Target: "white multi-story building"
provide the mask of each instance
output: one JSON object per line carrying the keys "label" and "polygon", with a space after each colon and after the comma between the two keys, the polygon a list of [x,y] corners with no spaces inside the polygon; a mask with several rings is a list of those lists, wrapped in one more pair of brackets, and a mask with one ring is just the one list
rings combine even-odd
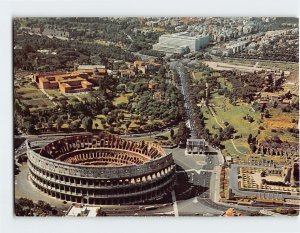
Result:
{"label": "white multi-story building", "polygon": [[202,48],[206,47],[208,45],[209,41],[209,36],[204,36],[200,35],[196,36],[191,36],[189,32],[182,32],[178,33],[166,35],[163,35],[159,37],[159,43],[153,45],[153,49],[156,50],[168,53],[184,53],[187,49],[188,47],[191,52],[199,51],[201,47]]}

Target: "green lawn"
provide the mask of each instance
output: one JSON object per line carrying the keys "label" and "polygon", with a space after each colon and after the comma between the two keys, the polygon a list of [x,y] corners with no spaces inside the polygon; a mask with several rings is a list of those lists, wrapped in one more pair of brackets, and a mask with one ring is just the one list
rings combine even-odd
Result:
{"label": "green lawn", "polygon": [[[247,140],[250,133],[257,136],[259,125],[257,121],[260,117],[260,113],[253,112],[249,105],[241,102],[237,104],[237,106],[230,104],[228,99],[221,95],[214,93],[212,97],[211,103],[214,107],[216,117],[219,123],[224,127],[224,123],[227,122],[235,128],[237,133],[232,136],[238,136],[239,138],[233,140],[238,150],[243,153],[249,153],[250,149]],[[206,128],[208,128],[211,134],[217,134],[220,127],[215,120],[215,119],[208,111],[207,107],[203,107],[202,111],[205,117]],[[221,142],[226,147],[223,151],[224,155],[231,155],[233,158],[246,156],[237,152],[233,146],[230,140]],[[248,120],[244,120],[243,117],[247,114],[254,118],[254,122],[250,123]]]}
{"label": "green lawn", "polygon": [[119,96],[114,98],[113,102],[113,106],[114,105],[116,106],[121,103],[126,103],[127,105],[128,101],[128,96],[132,96],[134,94],[132,93],[127,93],[127,94]]}
{"label": "green lawn", "polygon": [[[251,132],[254,136],[257,133],[259,125],[256,120],[260,118],[260,114],[256,112],[253,112],[249,105],[245,103],[240,102],[236,105],[238,106],[232,106],[234,105],[230,104],[228,99],[223,97],[224,98],[214,98],[213,102],[214,102],[215,106],[214,108],[216,112],[216,116],[220,124],[224,124],[224,122],[227,122],[234,127],[237,131],[237,135],[242,135],[243,137],[247,137]],[[243,117],[247,114],[254,118],[254,122],[250,123],[249,121],[243,119]],[[225,112],[223,107],[223,106],[225,106]]]}
{"label": "green lawn", "polygon": [[229,90],[232,90],[232,86],[231,82],[227,81],[224,77],[218,77],[218,81],[221,85],[222,88],[226,88],[225,87]]}
{"label": "green lawn", "polygon": [[193,80],[199,80],[205,77],[203,74],[203,72],[194,72],[195,79]]}
{"label": "green lawn", "polygon": [[18,94],[19,96],[20,102],[29,107],[29,109],[31,112],[43,109],[47,109],[52,108],[55,106],[53,104],[49,99],[41,90],[36,87],[32,86],[27,86],[25,87],[21,87],[16,89],[17,96]]}
{"label": "green lawn", "polygon": [[61,92],[59,90],[55,90],[51,89],[53,90],[45,90],[49,95],[55,97],[59,97],[63,96]]}
{"label": "green lawn", "polygon": [[219,126],[217,124],[215,120],[211,115],[209,112],[207,107],[205,105],[201,110],[205,118],[205,120],[206,128],[210,130],[209,131],[212,135],[217,134],[218,134],[218,130]]}

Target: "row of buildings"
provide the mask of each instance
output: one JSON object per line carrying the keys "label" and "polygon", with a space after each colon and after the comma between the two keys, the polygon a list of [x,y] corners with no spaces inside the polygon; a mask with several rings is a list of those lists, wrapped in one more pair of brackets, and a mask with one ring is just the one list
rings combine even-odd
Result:
{"label": "row of buildings", "polygon": [[[273,31],[261,32],[254,34],[246,36],[241,37],[236,40],[225,43],[214,47],[211,51],[212,54],[217,55],[229,56],[243,51],[249,54],[254,54],[258,53],[268,47],[269,49],[278,50],[282,47],[289,47],[289,45],[297,45],[298,43],[297,39],[289,38],[289,36],[297,35],[299,31],[297,27],[293,29],[277,30]],[[278,41],[278,38],[280,43],[274,43],[274,41]],[[273,45],[270,47],[271,43]]]}

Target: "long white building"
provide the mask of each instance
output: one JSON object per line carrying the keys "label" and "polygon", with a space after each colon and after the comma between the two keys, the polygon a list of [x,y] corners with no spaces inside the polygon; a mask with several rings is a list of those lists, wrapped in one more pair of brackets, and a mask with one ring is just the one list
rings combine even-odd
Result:
{"label": "long white building", "polygon": [[179,33],[171,34],[167,35],[163,35],[159,37],[159,43],[153,45],[153,50],[161,51],[167,53],[184,53],[187,49],[188,47],[191,52],[199,51],[202,48],[206,47],[208,45],[209,41],[209,35],[205,36],[201,35],[197,36],[190,36],[190,32],[181,32]]}

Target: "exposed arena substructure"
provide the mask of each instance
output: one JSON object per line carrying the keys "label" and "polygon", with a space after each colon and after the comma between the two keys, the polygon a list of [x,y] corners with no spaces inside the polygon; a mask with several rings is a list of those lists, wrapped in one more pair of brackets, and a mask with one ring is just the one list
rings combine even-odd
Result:
{"label": "exposed arena substructure", "polygon": [[35,187],[53,197],[63,200],[72,202],[103,205],[126,204],[136,204],[159,199],[165,196],[173,189],[175,182],[175,166],[171,152],[168,155],[159,145],[147,142],[137,142],[122,139],[115,135],[102,133],[95,135],[74,136],[55,141],[38,150],[31,149],[29,143],[27,153],[30,178]]}

